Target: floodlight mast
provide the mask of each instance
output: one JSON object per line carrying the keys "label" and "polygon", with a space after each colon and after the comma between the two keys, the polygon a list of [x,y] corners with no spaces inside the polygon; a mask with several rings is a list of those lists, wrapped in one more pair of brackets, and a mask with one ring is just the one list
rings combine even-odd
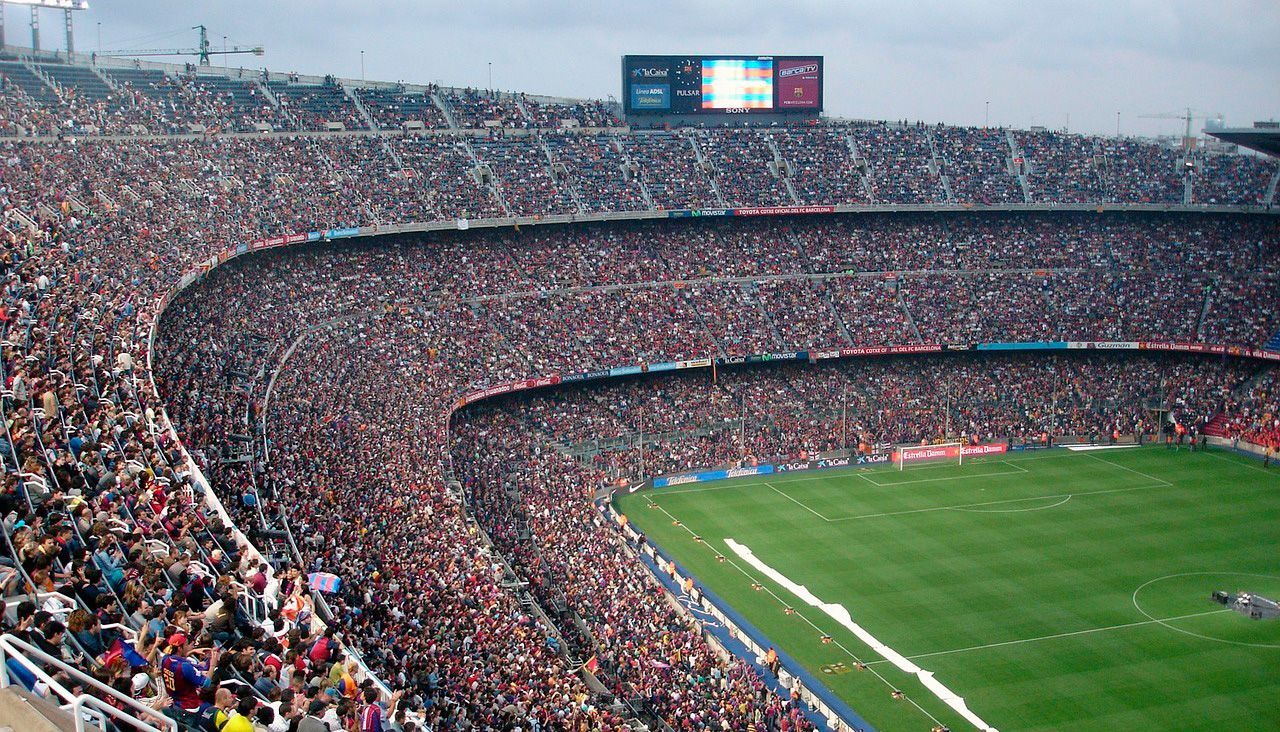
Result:
{"label": "floodlight mast", "polygon": [[0,0],[0,48],[5,44],[3,29],[3,4],[25,5],[31,7],[31,19],[30,24],[32,36],[32,51],[40,51],[39,20],[39,9],[44,8],[62,10],[64,14],[65,33],[68,58],[74,51],[73,22],[73,11],[89,9],[89,4],[87,0]]}

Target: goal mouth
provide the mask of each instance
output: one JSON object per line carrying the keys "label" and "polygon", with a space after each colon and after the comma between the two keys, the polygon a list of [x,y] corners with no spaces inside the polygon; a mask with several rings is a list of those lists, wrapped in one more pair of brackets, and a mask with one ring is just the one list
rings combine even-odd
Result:
{"label": "goal mouth", "polygon": [[957,441],[925,445],[907,446],[898,448],[893,455],[893,460],[900,470],[904,470],[909,466],[950,462],[954,461],[958,465],[963,464],[964,450],[964,443]]}

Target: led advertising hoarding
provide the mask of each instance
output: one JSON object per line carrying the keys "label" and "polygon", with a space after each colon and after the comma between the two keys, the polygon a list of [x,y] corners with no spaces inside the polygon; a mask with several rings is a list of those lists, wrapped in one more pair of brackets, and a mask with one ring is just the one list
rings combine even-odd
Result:
{"label": "led advertising hoarding", "polygon": [[622,61],[624,106],[627,114],[746,114],[804,112],[815,114],[822,109],[822,56],[624,56]]}

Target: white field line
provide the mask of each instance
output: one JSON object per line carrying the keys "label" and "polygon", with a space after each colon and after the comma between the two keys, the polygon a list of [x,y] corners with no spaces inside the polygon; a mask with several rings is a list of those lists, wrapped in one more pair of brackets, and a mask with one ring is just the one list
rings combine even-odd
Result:
{"label": "white field line", "polygon": [[1024,473],[1029,473],[1032,472],[1014,463],[1007,460],[1001,460],[998,462],[1007,466],[1015,469]]}
{"label": "white field line", "polygon": [[1135,610],[1152,621],[1176,632],[1200,639],[1231,645],[1255,648],[1280,648],[1279,644],[1261,643],[1253,643],[1231,640],[1198,633],[1171,625],[1165,621],[1170,619],[1158,619],[1144,609],[1138,600],[1140,594],[1147,586],[1169,579],[1200,575],[1214,575],[1261,578],[1274,580],[1280,578],[1273,575],[1254,573],[1228,571],[1219,573],[1211,572],[1186,572],[1171,574],[1149,580],[1136,588],[1131,597],[1131,602]]}
{"label": "white field line", "polygon": [[[731,556],[724,555],[726,562],[732,566],[755,586],[770,596],[784,608],[791,607],[791,603],[784,600],[771,588],[766,585],[758,578],[749,572]],[[909,696],[905,700],[936,725],[940,725],[941,721]],[[832,643],[857,663],[862,663],[861,658],[842,642],[833,638]],[[827,636],[827,632],[818,626],[803,613],[797,610],[793,616],[802,620],[822,636]],[[874,668],[867,668],[871,673],[891,690],[897,690],[898,686],[890,681]],[[678,521],[669,511],[655,503],[646,496],[647,501],[673,521]],[[706,541],[702,544],[719,556],[723,556]],[[681,523],[681,527],[692,536],[697,536],[688,526]]]}
{"label": "white field line", "polygon": [[1244,462],[1239,462],[1220,454],[1216,449],[1205,452],[1206,454],[1217,459],[1230,463],[1237,466],[1274,476],[1280,475],[1280,473],[1266,468]]}
{"label": "white field line", "polygon": [[1096,461],[1140,476],[1150,480],[1164,484],[1167,487],[1171,487],[1173,484],[1165,480],[1126,466],[1118,464],[1089,453],[1082,453],[1084,456]]}
{"label": "white field line", "polygon": [[[891,468],[859,468],[851,466],[847,468],[821,471],[818,475],[770,481],[775,485],[826,480],[854,475],[862,475],[890,472]],[[993,461],[993,456],[975,456],[969,459],[973,463],[1005,464],[1029,472],[1031,472],[1015,464],[1040,460],[1079,457],[1075,454],[1063,451],[1047,453],[1033,456],[1006,458]],[[745,479],[735,479],[727,484],[674,490],[661,488],[652,490],[658,495],[672,495],[708,492],[742,487],[751,483],[741,483],[736,481]],[[909,472],[945,468],[955,468],[954,464],[929,465],[908,468]],[[893,468],[891,472],[900,472]],[[984,477],[979,475],[966,477]]]}
{"label": "white field line", "polygon": [[765,482],[764,484],[779,495],[784,497],[813,514],[824,521],[830,522],[830,520],[822,514],[800,501],[775,487],[770,482]]}
{"label": "white field line", "polygon": [[[1232,611],[1228,608],[1220,609],[1200,612],[1172,617],[1146,620],[1069,632],[1053,634],[1030,638],[999,642],[941,651],[913,655],[905,657],[911,660],[921,659],[1000,647],[1009,646],[1108,631],[1155,624],[1161,624],[1178,620],[1199,617]],[[867,665],[887,663],[883,660],[871,662]]]}
{"label": "white field line", "polygon": [[1072,494],[1068,495],[1055,503],[1043,506],[1035,506],[1026,508],[1010,509],[995,509],[987,510],[968,508],[957,508],[953,509],[961,512],[980,513],[1006,513],[1027,512],[1051,509],[1063,505],[1072,499]]}
{"label": "white field line", "polygon": [[1169,487],[1167,483],[1160,484],[1083,492],[1046,495],[975,503],[962,504],[866,514],[828,519],[831,522],[837,522],[939,511],[976,508],[987,506],[1031,501],[1126,492],[1141,490],[1148,490],[1156,488]]}
{"label": "white field line", "polygon": [[[785,485],[795,483],[837,479],[856,476],[863,478],[875,485],[885,487],[943,480],[956,480],[986,477],[990,475],[1001,475],[1032,472],[1024,468],[1005,461],[995,461],[987,463],[992,465],[1005,464],[1016,470],[971,475],[951,476],[941,478],[881,483],[867,478],[867,476],[879,473],[889,474],[890,469],[878,468],[850,473],[842,469],[822,472],[822,474],[799,478],[768,481],[773,485]],[[705,487],[669,490],[661,488],[654,489],[654,495],[672,495],[701,493],[743,487],[754,484],[751,482],[707,486]],[[908,468],[910,472],[944,467],[955,468],[954,464]],[[900,472],[894,469],[894,473]]]}
{"label": "white field line", "polygon": [[[949,476],[901,481],[880,482],[871,479],[866,474],[860,473],[858,475],[874,485],[881,487],[892,487],[902,485],[909,485],[925,483],[973,479],[990,477],[1025,474],[1031,472],[1020,468],[1017,470],[965,475]],[[1000,463],[991,463],[995,465]]]}
{"label": "white field line", "polygon": [[922,668],[878,640],[853,620],[848,610],[841,604],[824,602],[805,587],[796,583],[755,556],[751,549],[730,538],[724,538],[726,545],[749,565],[789,591],[805,603],[822,611],[901,671],[914,676],[941,701],[969,722],[977,729],[986,732],[997,732],[994,728],[967,707],[964,699],[937,680],[932,672]]}

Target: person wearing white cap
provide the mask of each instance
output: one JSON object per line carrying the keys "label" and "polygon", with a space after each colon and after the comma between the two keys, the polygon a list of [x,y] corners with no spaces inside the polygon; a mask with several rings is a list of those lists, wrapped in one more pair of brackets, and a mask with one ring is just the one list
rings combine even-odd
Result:
{"label": "person wearing white cap", "polygon": [[149,698],[154,695],[148,692],[151,682],[150,676],[144,672],[139,672],[132,677],[131,684],[131,690],[133,698],[141,700]]}

